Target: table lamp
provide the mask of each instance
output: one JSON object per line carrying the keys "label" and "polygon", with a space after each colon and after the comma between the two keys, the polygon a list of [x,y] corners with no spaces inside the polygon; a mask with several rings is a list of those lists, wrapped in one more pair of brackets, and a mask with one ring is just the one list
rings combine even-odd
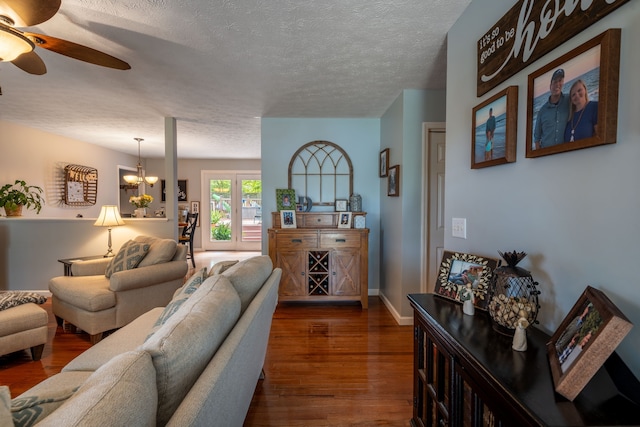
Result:
{"label": "table lamp", "polygon": [[117,206],[113,205],[103,205],[100,214],[97,220],[93,225],[96,226],[108,227],[108,251],[103,257],[111,257],[115,255],[112,250],[111,227],[117,226],[124,225],[124,222],[119,213]]}

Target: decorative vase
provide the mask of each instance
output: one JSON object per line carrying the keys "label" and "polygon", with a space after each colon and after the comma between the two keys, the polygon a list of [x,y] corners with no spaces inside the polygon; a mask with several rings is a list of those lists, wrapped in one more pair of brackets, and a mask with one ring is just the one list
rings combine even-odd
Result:
{"label": "decorative vase", "polygon": [[535,323],[539,309],[538,296],[541,292],[537,290],[538,283],[534,281],[529,271],[516,266],[527,254],[523,252],[497,252],[506,261],[507,265],[496,268],[493,272],[488,294],[488,310],[493,322],[493,326],[496,331],[508,335],[513,335],[522,313],[530,325]]}
{"label": "decorative vase", "polygon": [[350,210],[353,212],[362,212],[362,197],[358,194],[352,194],[349,199],[350,203]]}
{"label": "decorative vase", "polygon": [[146,208],[136,208],[134,212],[136,218],[142,218],[146,217]]}
{"label": "decorative vase", "polygon": [[11,208],[7,206],[4,206],[5,212],[7,217],[13,217],[22,216],[22,211],[23,205],[19,204],[12,208]]}

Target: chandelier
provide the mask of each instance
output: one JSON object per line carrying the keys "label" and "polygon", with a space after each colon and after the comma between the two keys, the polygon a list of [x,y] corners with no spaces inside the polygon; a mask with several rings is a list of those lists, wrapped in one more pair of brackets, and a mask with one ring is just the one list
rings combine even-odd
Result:
{"label": "chandelier", "polygon": [[143,171],[141,163],[140,148],[140,142],[144,140],[141,138],[133,138],[138,144],[138,156],[137,171],[137,175],[126,175],[122,178],[132,187],[136,187],[145,182],[149,184],[152,187],[158,180],[158,176],[146,176],[145,178]]}

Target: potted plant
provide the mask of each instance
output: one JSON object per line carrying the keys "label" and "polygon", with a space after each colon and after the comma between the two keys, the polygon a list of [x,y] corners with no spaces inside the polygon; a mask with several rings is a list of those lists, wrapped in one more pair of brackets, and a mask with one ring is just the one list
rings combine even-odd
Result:
{"label": "potted plant", "polygon": [[4,207],[7,216],[22,216],[22,207],[24,206],[28,209],[35,209],[37,214],[40,213],[44,200],[41,195],[43,191],[41,187],[31,185],[27,185],[25,181],[21,180],[16,180],[14,184],[5,184],[0,190],[0,207]]}

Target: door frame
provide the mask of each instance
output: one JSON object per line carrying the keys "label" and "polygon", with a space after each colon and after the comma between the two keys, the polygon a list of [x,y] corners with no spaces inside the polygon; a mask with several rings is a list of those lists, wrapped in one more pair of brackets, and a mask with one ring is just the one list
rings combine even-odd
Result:
{"label": "door frame", "polygon": [[[420,292],[425,293],[432,291],[435,282],[429,288],[429,278],[435,276],[444,248],[444,238],[441,239],[437,236],[430,236],[429,225],[432,217],[439,214],[430,210],[431,202],[439,197],[438,193],[434,194],[430,191],[430,175],[432,167],[431,161],[436,159],[431,159],[430,153],[431,149],[431,141],[429,137],[432,131],[444,132],[446,134],[446,122],[423,122],[422,149],[422,204],[421,208],[422,212],[421,219],[421,257],[422,261],[421,270]],[[440,220],[444,221],[444,214],[442,219]],[[433,238],[437,240],[432,242]]]}
{"label": "door frame", "polygon": [[[261,251],[262,247],[262,241],[242,241],[242,226],[236,227],[237,220],[242,225],[242,191],[241,180],[250,177],[258,177],[254,179],[261,179],[261,171],[257,170],[201,170],[201,200],[203,201],[200,208],[202,221],[201,222],[201,240],[203,250],[220,250],[231,251],[236,250],[245,251]],[[232,208],[232,229],[231,240],[210,242],[210,225],[209,221],[211,213],[211,207],[209,189],[209,179],[228,179],[232,181],[232,186],[231,199],[233,204]],[[203,218],[207,218],[206,222]]]}

